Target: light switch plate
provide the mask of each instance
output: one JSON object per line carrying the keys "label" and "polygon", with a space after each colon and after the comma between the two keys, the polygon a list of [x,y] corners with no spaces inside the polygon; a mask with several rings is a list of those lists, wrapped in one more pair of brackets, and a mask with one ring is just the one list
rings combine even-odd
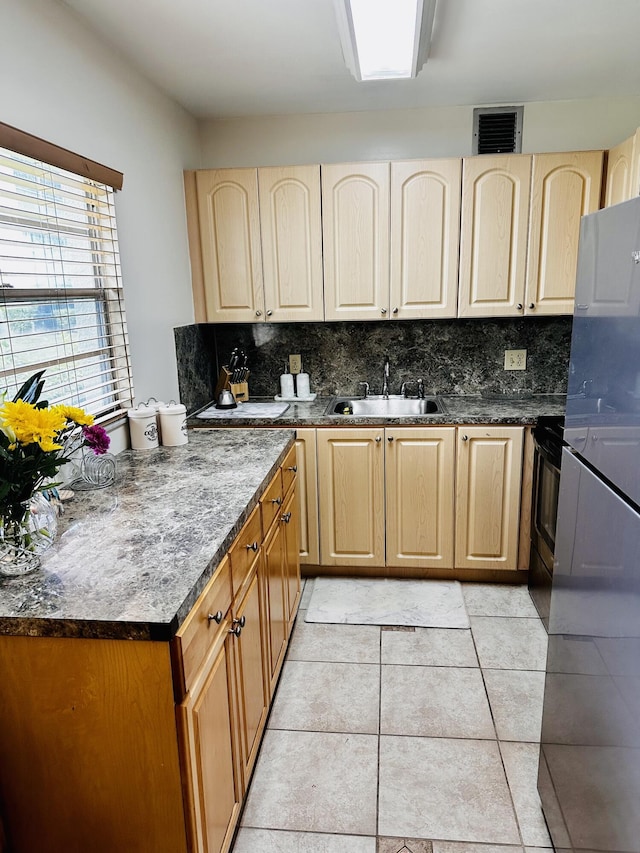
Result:
{"label": "light switch plate", "polygon": [[526,370],[527,356],[527,349],[520,349],[518,350],[505,350],[504,369],[507,370]]}
{"label": "light switch plate", "polygon": [[297,374],[301,373],[302,363],[300,354],[289,354],[289,368],[291,374]]}

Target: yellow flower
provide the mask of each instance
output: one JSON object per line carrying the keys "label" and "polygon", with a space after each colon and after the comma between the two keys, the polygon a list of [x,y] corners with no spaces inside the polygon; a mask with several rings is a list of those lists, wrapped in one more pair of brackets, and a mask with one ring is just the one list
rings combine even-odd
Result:
{"label": "yellow flower", "polygon": [[54,443],[59,433],[66,426],[66,420],[63,414],[56,407],[40,409],[22,400],[14,402],[6,401],[0,408],[0,418],[2,422],[3,430],[10,429],[15,433],[17,442],[24,445],[36,443],[46,452],[62,449],[61,445]]}
{"label": "yellow flower", "polygon": [[57,405],[59,406],[53,407],[62,413],[66,420],[72,421],[78,425],[92,425],[94,420],[93,416],[85,413],[82,408],[65,405]]}

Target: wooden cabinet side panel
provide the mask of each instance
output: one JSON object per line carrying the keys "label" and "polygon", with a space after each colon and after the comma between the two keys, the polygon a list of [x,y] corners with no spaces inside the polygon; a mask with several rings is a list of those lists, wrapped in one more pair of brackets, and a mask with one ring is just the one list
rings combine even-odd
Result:
{"label": "wooden cabinet side panel", "polygon": [[287,590],[287,607],[286,612],[290,630],[291,624],[296,614],[300,597],[300,563],[299,556],[300,546],[299,523],[299,504],[296,493],[299,484],[295,483],[285,502],[283,513],[285,542],[284,551],[284,558],[285,578]]}
{"label": "wooden cabinet side panel", "polygon": [[321,203],[320,190],[320,167],[316,165],[281,168],[258,168],[259,199],[266,315],[270,321],[320,321],[324,319],[323,295]]}
{"label": "wooden cabinet side panel", "polygon": [[255,322],[257,318],[264,319],[262,264],[261,256],[257,176],[257,169],[198,170],[196,177],[207,319],[211,322]]}
{"label": "wooden cabinet side panel", "polygon": [[273,527],[263,547],[265,575],[267,591],[270,659],[270,680],[272,689],[275,683],[284,654],[287,636],[286,593],[284,578],[284,553],[285,543],[282,522],[278,521]]}
{"label": "wooden cabinet side panel", "polygon": [[390,566],[403,566],[452,569],[454,554],[454,491],[455,469],[455,428],[409,428],[387,427],[386,432],[386,564]]}
{"label": "wooden cabinet side panel", "polygon": [[603,158],[602,150],[556,154],[534,155],[528,254],[526,304],[527,312],[539,315],[573,313],[579,235],[581,217],[598,209],[600,200]]}
{"label": "wooden cabinet side panel", "polygon": [[416,161],[397,161],[391,163],[391,266],[390,307],[392,319],[456,317],[457,307],[458,256],[460,228],[460,205],[462,162],[459,158]]}
{"label": "wooden cabinet side panel", "polygon": [[297,480],[296,491],[298,503],[298,517],[300,541],[300,564],[319,564],[319,526],[318,503],[318,487],[316,429],[298,429],[296,433],[297,463]]}
{"label": "wooden cabinet side panel", "polygon": [[523,444],[523,429],[519,427],[489,428],[461,426],[458,430],[456,543],[455,562],[456,568],[500,568],[512,570],[517,568],[519,537],[520,494]]}
{"label": "wooden cabinet side panel", "polygon": [[384,429],[318,430],[319,505],[322,522],[320,534],[320,560],[322,565],[363,565],[384,566]]}
{"label": "wooden cabinet side panel", "polygon": [[521,316],[524,292],[530,186],[531,155],[499,155],[463,159],[459,303],[458,315],[462,317]]}
{"label": "wooden cabinet side panel", "polygon": [[608,151],[605,193],[605,208],[632,198],[633,176],[633,160],[634,136],[633,135]]}
{"label": "wooden cabinet side panel", "polygon": [[638,128],[633,138],[631,175],[630,198],[640,195],[640,128]]}
{"label": "wooden cabinet side panel", "polygon": [[325,316],[327,320],[339,320],[382,319],[388,315],[389,302],[389,190],[390,184],[389,163],[326,164],[321,167],[325,298]]}
{"label": "wooden cabinet side panel", "polygon": [[196,179],[196,171],[190,170],[184,172],[185,202],[186,208],[188,240],[190,260],[194,309],[194,318],[196,323],[203,323],[207,321],[205,291],[200,233],[200,228]]}
{"label": "wooden cabinet side panel", "polygon": [[186,852],[185,826],[168,643],[4,636],[0,638],[0,676],[3,691],[0,700],[0,797],[4,806],[8,834],[16,851],[44,849],[55,850],[90,850],[102,853],[123,850]]}

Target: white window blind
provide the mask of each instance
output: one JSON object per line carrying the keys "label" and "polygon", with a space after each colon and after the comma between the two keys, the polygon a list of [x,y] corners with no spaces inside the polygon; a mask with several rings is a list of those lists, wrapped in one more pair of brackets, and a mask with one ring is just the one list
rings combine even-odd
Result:
{"label": "white window blind", "polygon": [[7,389],[10,399],[30,374],[45,368],[44,399],[82,407],[101,420],[130,406],[133,396],[114,207],[114,190],[107,185],[0,147],[0,391]]}

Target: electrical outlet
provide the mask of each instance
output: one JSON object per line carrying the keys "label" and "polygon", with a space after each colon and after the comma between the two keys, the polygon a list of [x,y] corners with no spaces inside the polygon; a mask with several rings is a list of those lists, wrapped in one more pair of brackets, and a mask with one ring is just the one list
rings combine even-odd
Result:
{"label": "electrical outlet", "polygon": [[297,354],[289,354],[289,368],[291,374],[297,374],[301,373],[302,365],[301,359],[301,355]]}
{"label": "electrical outlet", "polygon": [[504,370],[525,370],[527,361],[527,349],[520,349],[518,350],[505,350],[504,366]]}

